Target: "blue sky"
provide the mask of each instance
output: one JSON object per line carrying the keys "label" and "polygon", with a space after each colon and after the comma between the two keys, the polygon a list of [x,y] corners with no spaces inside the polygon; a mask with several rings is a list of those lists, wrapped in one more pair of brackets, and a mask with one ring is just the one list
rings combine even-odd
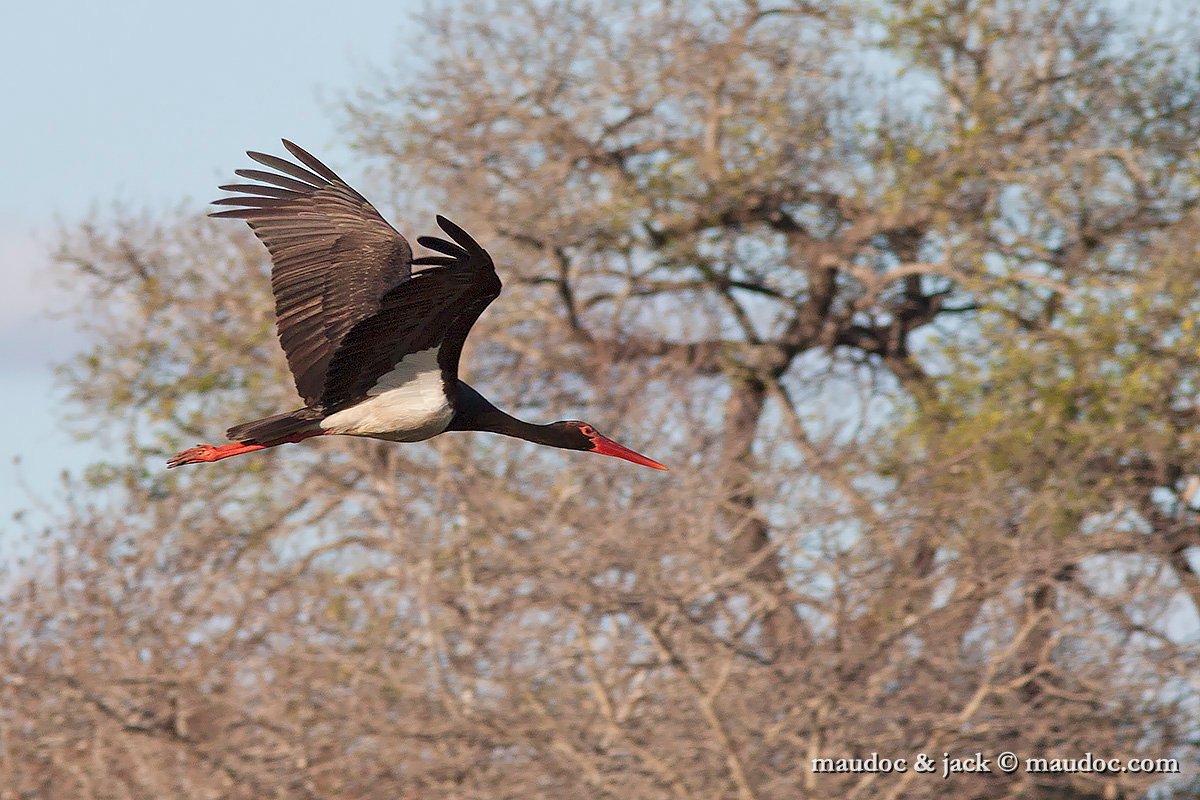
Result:
{"label": "blue sky", "polygon": [[337,167],[353,163],[334,105],[343,93],[358,88],[401,56],[406,60],[419,56],[416,20],[427,5],[419,0],[332,3],[309,0],[179,3],[116,1],[93,3],[52,1],[5,3],[0,17],[0,265],[5,291],[0,293],[0,414],[5,430],[0,440],[0,530],[6,528],[13,512],[30,504],[22,482],[39,494],[52,493],[62,469],[76,471],[100,454],[93,445],[74,441],[58,428],[64,406],[54,397],[52,364],[66,360],[81,344],[68,320],[52,320],[46,313],[63,302],[47,269],[56,221],[68,222],[118,201],[134,208],[158,208],[190,201],[201,207],[244,161],[244,149],[278,151],[280,137],[295,139]]}

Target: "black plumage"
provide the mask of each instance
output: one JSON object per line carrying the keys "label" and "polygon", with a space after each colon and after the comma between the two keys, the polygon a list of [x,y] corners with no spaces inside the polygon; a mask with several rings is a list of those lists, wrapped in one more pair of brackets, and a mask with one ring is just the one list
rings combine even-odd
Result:
{"label": "black plumage", "polygon": [[369,202],[320,161],[296,145],[284,139],[285,148],[309,169],[270,155],[249,151],[248,156],[287,175],[254,170],[238,170],[236,174],[273,185],[239,184],[220,187],[243,194],[218,200],[214,204],[241,207],[214,213],[210,216],[243,218],[269,251],[273,261],[272,288],[275,297],[278,334],[300,395],[309,407],[327,407],[324,397],[329,366],[343,340],[353,327],[379,310],[384,293],[411,278],[413,249],[401,234],[388,224]]}
{"label": "black plumage", "polygon": [[221,446],[199,445],[168,460],[168,467],[212,461],[330,433],[415,442],[451,430],[490,431],[547,445],[611,455],[660,469],[665,467],[608,439],[581,421],[561,421],[542,426],[518,420],[496,408],[457,376],[461,351],[473,325],[503,288],[489,253],[459,226],[439,215],[436,222],[448,238],[420,237],[418,243],[438,254],[414,259],[409,243],[367,200],[318,159],[286,139],[283,145],[299,163],[253,151],[247,155],[272,171],[241,169],[236,174],[256,182],[221,186],[237,194],[215,202],[230,207],[210,216],[244,219],[270,252],[278,334],[304,408],[231,427],[226,434],[236,443]]}

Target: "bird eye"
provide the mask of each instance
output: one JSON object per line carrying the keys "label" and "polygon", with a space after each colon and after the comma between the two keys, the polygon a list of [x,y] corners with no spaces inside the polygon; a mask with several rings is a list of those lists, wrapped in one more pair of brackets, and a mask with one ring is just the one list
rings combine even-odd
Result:
{"label": "bird eye", "polygon": [[590,437],[595,435],[595,429],[588,425],[584,425],[579,429],[584,435]]}

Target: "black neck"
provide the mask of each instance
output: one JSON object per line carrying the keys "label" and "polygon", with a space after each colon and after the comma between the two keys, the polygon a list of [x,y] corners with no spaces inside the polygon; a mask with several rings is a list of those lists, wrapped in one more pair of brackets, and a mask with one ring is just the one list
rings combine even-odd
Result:
{"label": "black neck", "polygon": [[552,425],[540,425],[518,419],[497,408],[466,383],[459,381],[455,407],[455,416],[446,430],[478,431],[489,432],[510,436],[542,445],[558,447],[570,447],[562,430]]}

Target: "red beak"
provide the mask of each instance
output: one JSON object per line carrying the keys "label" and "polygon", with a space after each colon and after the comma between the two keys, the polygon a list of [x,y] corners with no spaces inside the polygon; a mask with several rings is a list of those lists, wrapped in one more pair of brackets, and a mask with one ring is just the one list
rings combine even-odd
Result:
{"label": "red beak", "polygon": [[591,439],[593,446],[591,451],[599,454],[621,458],[637,464],[660,470],[667,470],[667,467],[620,444],[599,434],[595,434]]}

